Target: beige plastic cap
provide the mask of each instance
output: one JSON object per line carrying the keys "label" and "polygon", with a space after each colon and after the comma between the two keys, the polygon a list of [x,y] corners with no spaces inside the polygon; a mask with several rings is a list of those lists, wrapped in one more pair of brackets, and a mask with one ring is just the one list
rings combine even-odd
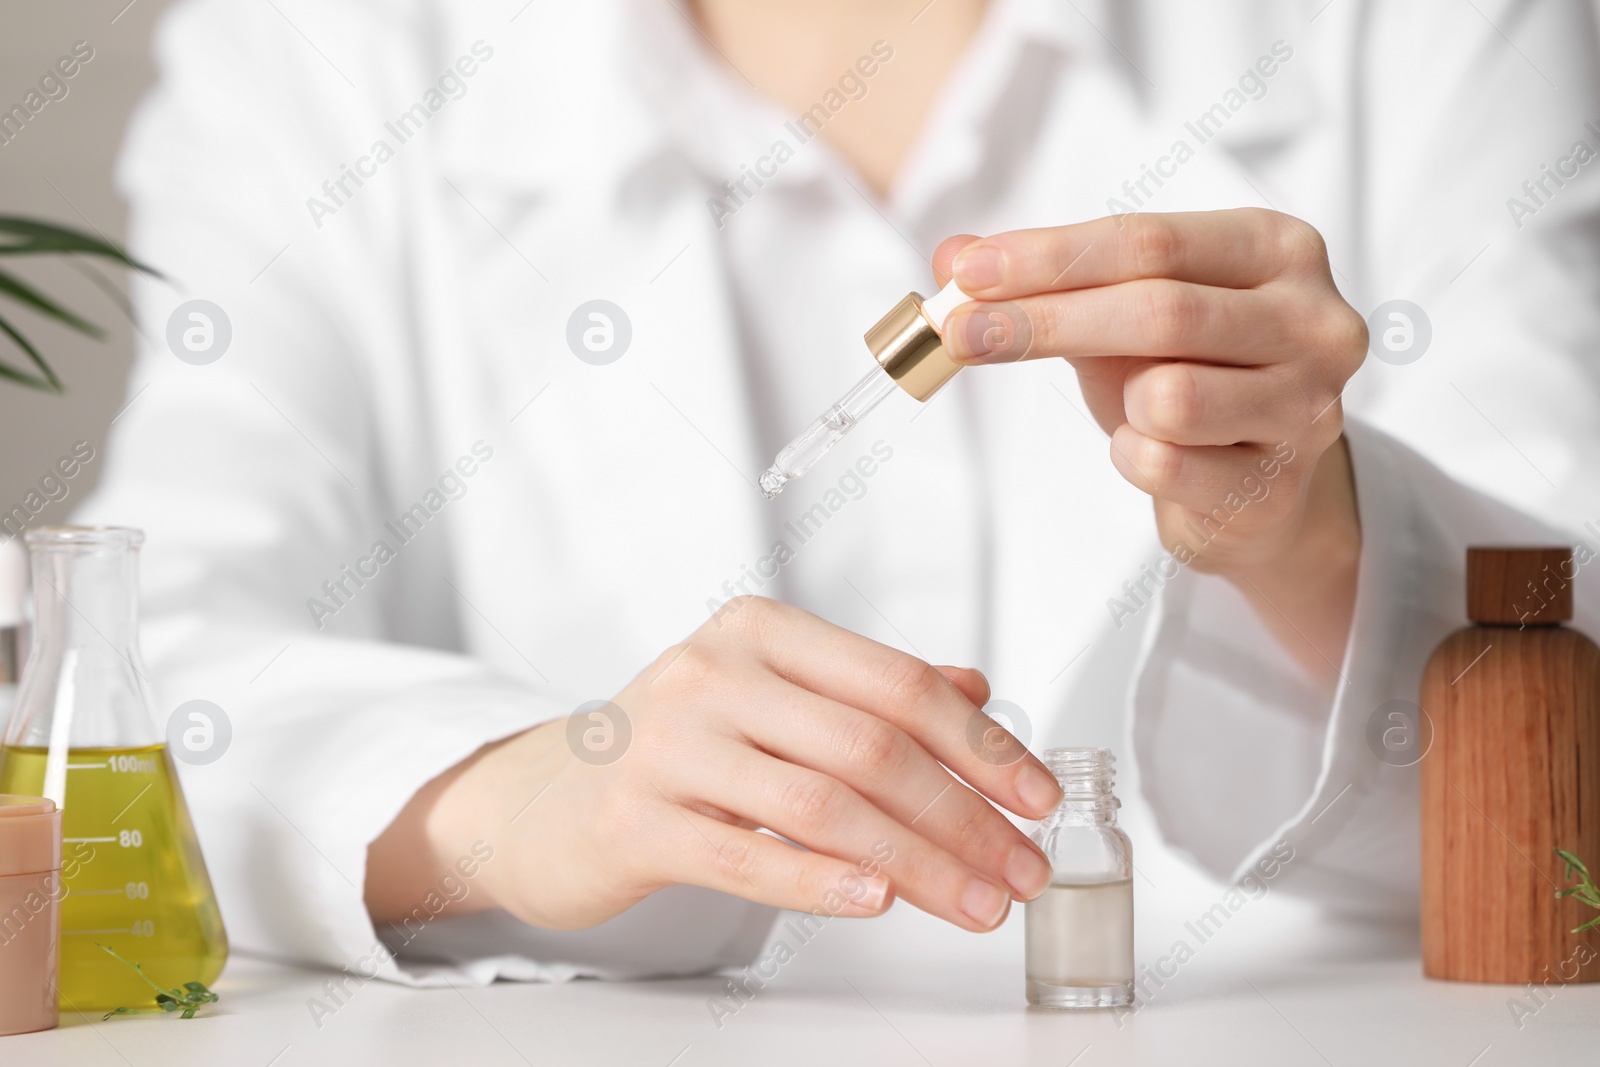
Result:
{"label": "beige plastic cap", "polygon": [[62,830],[61,813],[51,799],[39,797],[0,794],[0,877],[47,873],[61,868]]}

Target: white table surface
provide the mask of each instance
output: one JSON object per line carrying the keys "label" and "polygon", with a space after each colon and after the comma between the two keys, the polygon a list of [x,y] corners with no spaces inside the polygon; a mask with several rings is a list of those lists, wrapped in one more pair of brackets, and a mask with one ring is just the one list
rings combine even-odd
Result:
{"label": "white table surface", "polygon": [[69,1015],[57,1031],[0,1039],[0,1067],[136,1067],[193,1064],[257,1067],[323,1064],[428,1065],[629,1064],[658,1067],[716,1064],[850,1064],[895,1065],[1050,1064],[1077,1067],[1125,1064],[1447,1065],[1454,1067],[1600,1063],[1600,985],[1553,987],[1547,1003],[1519,1026],[1507,1004],[1513,995],[1535,1004],[1521,988],[1434,982],[1422,978],[1413,932],[1318,922],[1271,897],[1250,903],[1202,945],[1183,925],[1183,916],[1140,917],[1138,957],[1151,965],[1182,936],[1195,955],[1129,1018],[1102,1012],[1064,1014],[1029,1011],[1022,998],[1022,918],[1019,908],[995,935],[968,935],[900,904],[881,920],[833,920],[741,1010],[717,1027],[707,1003],[724,989],[721,978],[418,989],[376,982],[364,985],[318,1027],[307,1004],[331,975],[235,956],[217,987],[223,1001],[194,1021],[158,1016],[102,1020]]}

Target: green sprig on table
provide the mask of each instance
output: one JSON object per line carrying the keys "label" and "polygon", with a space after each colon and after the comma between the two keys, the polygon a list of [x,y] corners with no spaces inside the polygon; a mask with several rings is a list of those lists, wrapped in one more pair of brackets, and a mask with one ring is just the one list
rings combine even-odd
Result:
{"label": "green sprig on table", "polygon": [[181,1012],[182,1019],[192,1019],[204,1005],[217,1002],[220,996],[210,991],[204,983],[193,981],[185,983],[182,988],[163,989],[146,975],[139,964],[130,962],[105,945],[96,943],[99,948],[137,973],[142,980],[156,990],[155,1007],[120,1007],[106,1013],[103,1019],[109,1020],[112,1016],[151,1013]]}
{"label": "green sprig on table", "polygon": [[[1580,884],[1556,893],[1557,898],[1573,897],[1595,909],[1600,910],[1600,887],[1596,886],[1585,864],[1573,853],[1556,848],[1555,853],[1565,862],[1565,879],[1571,881],[1576,877]],[[1588,922],[1572,930],[1573,934],[1600,927],[1600,914]]]}

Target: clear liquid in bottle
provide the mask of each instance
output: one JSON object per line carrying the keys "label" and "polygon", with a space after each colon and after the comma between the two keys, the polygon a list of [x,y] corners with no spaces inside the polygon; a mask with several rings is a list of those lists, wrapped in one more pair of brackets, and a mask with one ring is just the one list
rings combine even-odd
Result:
{"label": "clear liquid in bottle", "polygon": [[1116,881],[1086,884],[1052,884],[1042,896],[1026,905],[1026,972],[1030,1002],[1052,1007],[1092,1007],[1127,1004],[1133,988],[1133,892],[1130,878]]}

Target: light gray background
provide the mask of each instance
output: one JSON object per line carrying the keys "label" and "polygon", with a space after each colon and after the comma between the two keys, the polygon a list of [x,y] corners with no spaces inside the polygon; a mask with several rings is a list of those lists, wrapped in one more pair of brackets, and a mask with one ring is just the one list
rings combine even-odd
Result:
{"label": "light gray background", "polygon": [[[150,48],[153,26],[170,0],[85,0],[68,4],[8,0],[0,17],[0,110],[9,111],[76,42],[88,41],[95,56],[69,81],[65,98],[49,102],[11,142],[0,145],[0,214],[38,217],[100,234],[121,244],[127,208],[113,188],[112,171],[130,113],[154,81]],[[95,461],[69,482],[69,496],[48,506],[34,522],[62,521],[101,474],[107,429],[122,405],[127,374],[133,354],[133,327],[121,309],[87,278],[62,261],[17,256],[5,264],[29,282],[108,332],[104,342],[85,337],[6,302],[6,316],[37,346],[68,387],[66,395],[52,395],[0,381],[0,514],[11,509],[77,440],[88,440],[98,452]],[[27,357],[0,336],[0,358],[21,366]],[[126,280],[114,268],[101,270],[123,292]]]}

